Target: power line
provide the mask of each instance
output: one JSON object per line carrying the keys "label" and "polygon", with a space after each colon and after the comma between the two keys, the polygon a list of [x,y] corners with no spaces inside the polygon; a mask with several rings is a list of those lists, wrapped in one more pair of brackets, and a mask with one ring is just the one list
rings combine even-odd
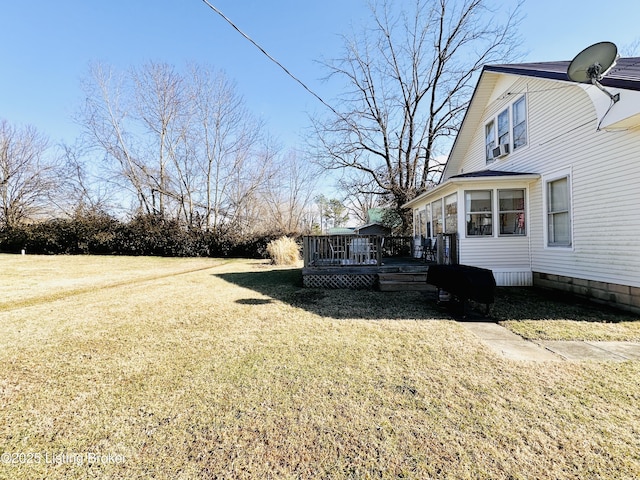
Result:
{"label": "power line", "polygon": [[298,83],[308,92],[312,95],[339,117],[342,117],[333,107],[326,102],[317,94],[313,91],[302,81],[294,75],[282,64],[271,55],[248,35],[244,32],[217,8],[207,0],[203,0],[204,3],[216,13],[220,16],[247,40],[253,44],[263,54],[271,61],[277,65],[290,77]]}

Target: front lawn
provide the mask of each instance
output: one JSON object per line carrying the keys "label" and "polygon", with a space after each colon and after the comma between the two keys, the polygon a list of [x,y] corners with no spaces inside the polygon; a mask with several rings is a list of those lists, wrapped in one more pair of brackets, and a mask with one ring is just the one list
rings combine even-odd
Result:
{"label": "front lawn", "polygon": [[[123,478],[193,479],[200,478],[489,478],[640,478],[640,363],[528,363],[501,359],[420,294],[301,289],[299,269],[274,268],[257,261],[130,259],[107,257],[26,257],[1,255],[2,268],[13,275],[0,277],[3,298],[0,316],[0,479]],[[18,294],[11,299],[11,285]]]}

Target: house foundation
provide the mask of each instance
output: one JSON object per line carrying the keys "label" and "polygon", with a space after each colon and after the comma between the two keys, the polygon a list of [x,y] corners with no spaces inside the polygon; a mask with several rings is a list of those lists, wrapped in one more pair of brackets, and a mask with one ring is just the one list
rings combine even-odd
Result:
{"label": "house foundation", "polygon": [[595,302],[604,304],[635,313],[640,314],[640,288],[631,286],[583,279],[559,275],[536,272],[533,272],[533,285],[540,288],[557,290],[566,292]]}

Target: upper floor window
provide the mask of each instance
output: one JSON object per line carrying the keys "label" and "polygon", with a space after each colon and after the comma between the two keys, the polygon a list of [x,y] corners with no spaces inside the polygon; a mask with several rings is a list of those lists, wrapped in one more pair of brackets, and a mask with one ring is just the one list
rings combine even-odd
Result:
{"label": "upper floor window", "polygon": [[512,110],[513,112],[513,149],[515,150],[527,143],[527,126],[526,103],[526,98],[523,96],[513,104]]}
{"label": "upper floor window", "polygon": [[487,163],[491,163],[494,159],[493,154],[493,150],[496,144],[495,141],[495,122],[491,120],[485,127],[485,147],[486,159]]}
{"label": "upper floor window", "polygon": [[510,131],[509,110],[505,109],[503,112],[498,115],[498,132],[497,130],[498,138],[498,145],[510,145]]}
{"label": "upper floor window", "polygon": [[497,116],[489,120],[485,125],[485,144],[486,160],[487,164],[491,163],[498,157],[509,153],[516,150],[527,143],[527,126],[526,97],[522,96],[508,107],[500,112]]}

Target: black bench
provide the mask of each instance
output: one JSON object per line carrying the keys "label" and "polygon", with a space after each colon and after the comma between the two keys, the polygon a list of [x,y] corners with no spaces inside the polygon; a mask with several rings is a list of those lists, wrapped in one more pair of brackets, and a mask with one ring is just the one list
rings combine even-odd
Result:
{"label": "black bench", "polygon": [[494,303],[496,283],[492,271],[487,269],[465,265],[430,265],[427,274],[427,283],[435,286],[439,289],[443,290],[456,297],[463,304],[463,312],[466,313],[466,300],[472,300],[486,305],[486,313],[489,312],[490,304]]}

